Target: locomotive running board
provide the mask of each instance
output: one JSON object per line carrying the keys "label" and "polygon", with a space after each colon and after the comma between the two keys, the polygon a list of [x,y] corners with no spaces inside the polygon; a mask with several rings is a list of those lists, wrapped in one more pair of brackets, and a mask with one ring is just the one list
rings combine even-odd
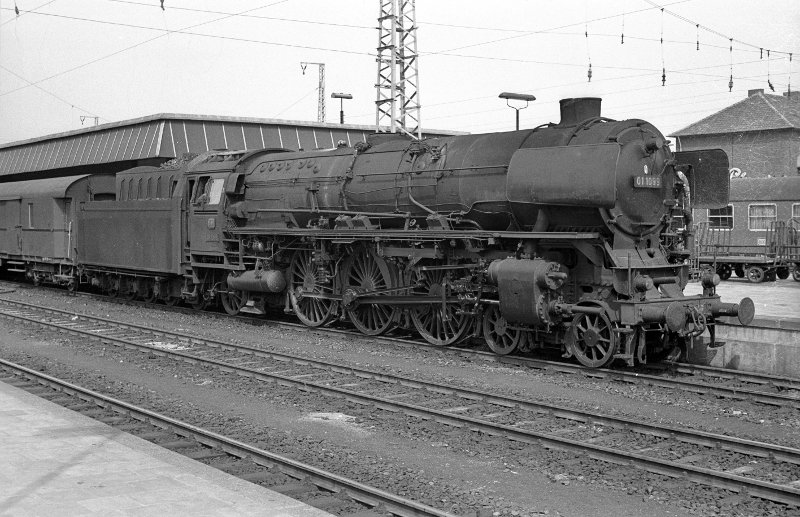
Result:
{"label": "locomotive running board", "polygon": [[532,239],[554,241],[568,241],[599,240],[602,236],[597,232],[542,232],[506,231],[494,232],[479,230],[468,230],[464,231],[454,230],[445,231],[439,230],[419,230],[415,231],[395,230],[359,230],[355,229],[337,230],[326,229],[272,228],[247,227],[227,230],[232,235],[249,235],[256,234],[298,236],[304,236],[320,238],[366,238],[370,240],[380,238],[404,240],[449,239]]}

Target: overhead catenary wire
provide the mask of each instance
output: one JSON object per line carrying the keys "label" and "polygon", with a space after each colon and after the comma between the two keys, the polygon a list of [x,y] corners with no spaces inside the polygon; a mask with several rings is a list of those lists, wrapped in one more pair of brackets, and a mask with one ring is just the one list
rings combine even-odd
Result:
{"label": "overhead catenary wire", "polygon": [[12,75],[38,89],[46,94],[71,107],[95,117],[108,121],[111,121],[108,118],[100,116],[93,112],[56,94],[51,91],[33,83],[33,82],[2,65],[0,65],[0,69]]}
{"label": "overhead catenary wire", "polygon": [[[249,42],[270,45],[276,45],[299,48],[308,48],[315,50],[336,52],[338,51],[346,54],[368,56],[372,57],[372,53],[367,52],[349,51],[346,49],[333,49],[322,46],[310,47],[305,47],[301,45],[263,41],[255,39],[243,38],[197,33],[197,31],[187,31],[182,33],[187,36],[210,38],[217,38],[235,41]],[[566,66],[583,67],[585,71],[586,62],[578,63],[555,62],[544,60],[539,61],[527,59],[520,59],[516,60],[506,57],[501,59],[496,57],[486,56],[463,56],[464,58],[481,59],[487,59],[526,63],[540,63],[546,65],[554,64],[560,66]],[[367,29],[374,30],[374,27],[342,24],[334,24],[323,22],[317,22],[310,20],[301,20],[288,18],[270,17],[263,17],[281,21],[285,21],[295,23],[317,23],[323,25],[335,26],[349,29],[350,28]],[[611,66],[602,67],[602,55],[596,56],[599,62],[594,65],[600,70],[612,70],[647,71],[651,67],[639,67],[621,66],[617,67]],[[674,40],[664,37],[663,31],[660,39],[662,44],[665,47],[671,44],[681,43],[692,44],[699,48],[699,37],[700,24],[695,24],[696,37],[695,41],[689,42]],[[684,72],[671,70],[671,74],[676,73],[692,74],[701,77],[709,77],[709,82],[714,82],[716,77],[720,77],[720,74],[703,73],[714,67],[702,67],[694,72]],[[632,43],[638,40],[646,41],[654,38],[638,37],[632,34],[626,34],[624,27],[624,17],[623,19],[623,28],[621,34],[608,35],[610,37],[618,38],[622,41],[624,35]],[[153,2],[146,4],[129,0],[109,0],[107,1],[125,4],[145,5],[158,8],[157,2]],[[704,49],[708,48],[723,47],[712,42],[707,42],[704,37],[703,45]],[[741,57],[741,53],[750,52],[759,52],[748,48],[740,49],[737,45],[737,57]],[[221,11],[206,11],[201,9],[183,8],[187,11],[205,12],[214,13],[221,13]],[[584,24],[584,35],[588,41],[588,25],[585,21],[579,22]],[[592,36],[595,38],[605,37],[606,35],[592,30]],[[775,58],[777,59],[788,59],[791,63],[791,53],[784,56]],[[177,10],[180,8],[173,6],[174,2],[170,2],[168,6],[171,10]],[[420,22],[420,25],[426,24],[429,25],[448,26],[448,24],[433,24]],[[663,51],[662,52],[662,74],[665,70]],[[791,72],[791,66],[789,66],[789,79],[786,83],[790,84]],[[597,53],[597,39],[593,40],[595,48],[595,53]],[[605,73],[596,75],[598,81],[601,76],[605,78]],[[731,69],[731,74],[726,74],[725,78],[734,77]],[[653,11],[653,6],[646,9],[640,11]],[[612,77],[611,80],[621,80],[624,78],[616,77]],[[256,18],[260,16],[255,15],[250,16],[246,15],[242,17],[251,17]],[[488,27],[485,30],[502,30]],[[102,20],[88,20],[95,22],[102,23]],[[732,64],[738,65],[738,62],[731,60]],[[149,28],[153,30],[160,30],[164,31],[165,29],[159,29]],[[556,32],[550,32],[546,34],[556,34]],[[671,57],[671,63],[674,67],[673,59]],[[719,60],[724,63],[724,57]],[[515,32],[512,28],[508,32]],[[671,85],[680,83],[673,83],[671,78]],[[170,33],[179,33],[177,30]],[[725,48],[731,47],[726,44]],[[737,81],[741,78],[736,76]],[[584,77],[583,81],[585,84],[586,80]],[[2,94],[7,94],[12,92],[6,92]],[[684,39],[691,39],[690,36]],[[667,6],[673,4],[663,4]],[[662,11],[662,21],[664,15]],[[421,55],[431,55],[423,53]],[[22,14],[27,13],[23,10]],[[603,17],[607,19],[612,17]],[[640,76],[645,74],[636,74]],[[774,85],[779,86],[777,82]],[[651,30],[651,34],[655,32]],[[761,77],[763,82],[763,74]],[[48,80],[46,78],[41,81]],[[589,49],[587,47],[587,54]],[[141,27],[146,29],[147,27]]]}

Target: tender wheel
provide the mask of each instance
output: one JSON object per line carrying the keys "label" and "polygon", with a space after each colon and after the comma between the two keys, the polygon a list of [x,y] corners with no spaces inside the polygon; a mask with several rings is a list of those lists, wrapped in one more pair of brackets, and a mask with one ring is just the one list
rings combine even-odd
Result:
{"label": "tender wheel", "polygon": [[792,272],[792,276],[794,280],[800,282],[800,265],[795,265],[795,266]]}
{"label": "tender wheel", "polygon": [[[416,329],[425,340],[434,345],[445,346],[452,344],[460,340],[468,328],[470,320],[466,315],[458,311],[459,307],[455,304],[447,303],[443,308],[442,303],[432,303],[414,307],[410,312],[411,319]],[[441,270],[423,271],[420,286],[414,289],[415,294],[422,296],[440,298],[447,293],[445,283],[445,271]]]}
{"label": "tender wheel", "polygon": [[205,299],[201,293],[198,298],[190,304],[192,309],[200,311],[205,310],[209,305],[209,300]]}
{"label": "tender wheel", "polygon": [[617,347],[617,339],[610,322],[605,315],[585,314],[577,314],[573,320],[571,329],[572,334],[574,354],[580,363],[588,367],[599,368],[608,364],[613,360]]}
{"label": "tender wheel", "polygon": [[741,267],[736,267],[734,270],[735,273],[738,278],[744,278],[745,276],[745,270]]}
{"label": "tender wheel", "polygon": [[329,281],[332,276],[332,270],[328,265],[328,271],[323,274],[313,262],[312,250],[298,250],[294,255],[291,263],[289,275],[290,280],[289,287],[290,302],[297,317],[306,325],[312,327],[319,327],[331,321],[335,314],[335,301],[330,299],[316,298],[304,295],[306,294],[331,294],[333,291]]}
{"label": "tender wheel", "polygon": [[727,280],[731,277],[732,273],[732,269],[730,265],[726,264],[721,264],[723,265],[718,266],[716,271],[722,281]]}
{"label": "tender wheel", "polygon": [[163,302],[168,306],[176,306],[181,300],[181,298],[177,296],[167,295],[163,298]]}
{"label": "tender wheel", "polygon": [[232,315],[238,314],[241,307],[245,305],[249,297],[247,292],[239,290],[228,290],[227,283],[224,279],[221,284],[220,300],[224,310],[227,314]]}
{"label": "tender wheel", "polygon": [[527,332],[519,329],[512,329],[506,320],[501,314],[497,306],[492,305],[485,311],[483,319],[483,333],[486,343],[493,352],[499,355],[506,355],[524,347]]}
{"label": "tender wheel", "polygon": [[[343,293],[356,293],[383,290],[396,286],[395,280],[396,276],[391,266],[382,258],[378,256],[371,250],[362,249],[357,251],[347,259],[343,268],[343,274],[342,289]],[[368,335],[379,335],[393,328],[398,320],[399,309],[386,304],[356,304],[351,308],[347,308],[347,313],[350,320],[359,331]]]}
{"label": "tender wheel", "polygon": [[747,278],[750,282],[755,283],[759,283],[763,281],[765,277],[765,273],[763,269],[757,266],[753,266],[748,268],[746,272]]}
{"label": "tender wheel", "polygon": [[783,280],[787,279],[790,275],[790,271],[788,267],[780,267],[779,269],[778,267],[776,274],[777,274],[777,278]]}

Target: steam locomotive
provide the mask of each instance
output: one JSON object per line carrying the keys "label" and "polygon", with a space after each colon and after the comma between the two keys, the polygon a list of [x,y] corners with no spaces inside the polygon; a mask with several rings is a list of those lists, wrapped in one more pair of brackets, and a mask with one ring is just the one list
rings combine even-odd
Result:
{"label": "steam locomotive", "polygon": [[715,292],[719,277],[708,271],[702,277],[703,295],[684,296],[692,247],[691,209],[726,206],[729,184],[727,155],[719,150],[673,153],[659,130],[641,119],[616,121],[600,116],[600,98],[562,99],[560,122],[520,131],[411,140],[395,134],[378,134],[359,144],[315,151],[215,151],[154,167],[137,167],[111,178],[78,176],[62,189],[70,235],[64,250],[45,256],[0,248],[5,268],[23,272],[36,282],[95,286],[113,295],[144,298],[172,304],[182,300],[199,309],[217,302],[229,313],[261,314],[281,308],[312,328],[345,320],[366,335],[379,335],[400,327],[413,330],[433,345],[450,345],[468,338],[481,338],[498,355],[551,347],[589,367],[602,367],[617,359],[630,365],[697,344],[715,347],[715,319],[734,315],[745,326],[755,317],[751,299],[725,304]]}

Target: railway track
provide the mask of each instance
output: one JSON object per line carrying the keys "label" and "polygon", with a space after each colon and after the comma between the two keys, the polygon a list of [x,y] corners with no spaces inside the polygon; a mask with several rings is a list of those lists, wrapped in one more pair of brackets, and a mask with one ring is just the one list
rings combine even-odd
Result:
{"label": "railway track", "polygon": [[4,360],[0,359],[0,380],[116,428],[248,481],[259,484],[321,509],[344,516],[356,514],[360,517],[403,516],[455,517],[450,514],[425,505],[261,449],[81,387]]}
{"label": "railway track", "polygon": [[570,451],[584,457],[631,466],[651,472],[689,480],[782,503],[800,506],[800,449],[758,442],[676,427],[649,424],[634,420],[467,389],[441,383],[428,382],[330,363],[177,333],[164,331],[2,300],[0,317],[21,321],[109,344],[197,364],[209,365],[223,371],[283,386],[321,394],[393,412],[554,449]]}
{"label": "railway track", "polygon": [[[718,397],[800,409],[800,378],[796,378],[684,363],[657,363],[636,368],[606,368],[590,369],[576,363],[521,356],[502,356],[471,346],[438,347],[421,340],[389,336],[369,336],[370,343],[384,343],[398,346],[434,349],[441,352],[450,352],[465,358],[470,358],[507,365],[529,368],[561,374],[570,374],[593,379],[606,379],[634,385],[668,388]],[[233,318],[249,325],[263,325],[326,334],[344,335],[358,339],[365,339],[364,335],[348,329],[327,327],[310,329],[302,324],[286,321],[265,320],[246,316],[230,316],[220,313],[204,311],[202,314],[225,319]],[[197,310],[176,306],[168,306],[134,300],[127,300],[89,293],[79,293],[96,299],[197,315]],[[52,289],[58,293],[64,293],[62,289]]]}

